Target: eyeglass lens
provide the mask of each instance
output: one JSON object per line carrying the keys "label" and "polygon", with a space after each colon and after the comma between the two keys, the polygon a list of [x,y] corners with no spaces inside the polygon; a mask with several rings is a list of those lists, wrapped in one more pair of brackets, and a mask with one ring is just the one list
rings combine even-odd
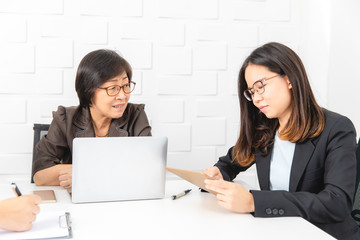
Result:
{"label": "eyeglass lens", "polygon": [[263,94],[265,89],[263,84],[263,80],[261,80],[256,82],[255,82],[252,88],[250,89],[245,90],[244,93],[245,96],[247,100],[252,101],[252,98],[256,91],[259,95]]}
{"label": "eyeglass lens", "polygon": [[121,90],[121,87],[125,93],[130,93],[134,90],[134,86],[136,86],[132,83],[130,83],[122,86],[117,85],[111,86],[107,88],[107,92],[109,96],[113,96],[118,94]]}

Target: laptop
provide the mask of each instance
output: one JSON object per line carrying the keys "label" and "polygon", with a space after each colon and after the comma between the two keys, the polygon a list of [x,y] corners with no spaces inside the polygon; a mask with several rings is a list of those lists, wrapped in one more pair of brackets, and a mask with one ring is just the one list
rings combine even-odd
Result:
{"label": "laptop", "polygon": [[105,138],[74,138],[73,143],[72,186],[72,203],[79,203],[115,201],[131,200],[152,199],[163,198],[165,193],[167,146],[168,142],[167,137],[109,137]]}

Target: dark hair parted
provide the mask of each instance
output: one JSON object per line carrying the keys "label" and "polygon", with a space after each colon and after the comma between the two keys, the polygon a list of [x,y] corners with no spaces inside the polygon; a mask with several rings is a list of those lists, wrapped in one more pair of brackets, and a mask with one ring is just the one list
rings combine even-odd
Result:
{"label": "dark hair parted", "polygon": [[91,101],[94,94],[95,90],[108,80],[126,72],[127,76],[130,82],[132,75],[132,70],[130,64],[122,57],[116,52],[112,50],[104,49],[99,49],[101,50],[96,50],[89,53],[82,59],[79,65],[76,76],[75,87],[81,106],[87,108],[91,105]]}
{"label": "dark hair parted", "polygon": [[292,112],[287,124],[279,134],[281,139],[293,142],[302,142],[309,138],[317,137],[323,131],[325,124],[325,118],[322,110],[316,101],[310,86],[306,72],[302,62],[298,55],[292,50],[283,44],[272,42],[264,45],[254,50],[245,60],[240,70],[238,80],[238,94],[240,106],[240,132],[239,137],[233,149],[233,160],[238,162],[241,166],[246,166],[255,161],[255,149],[259,149],[264,155],[268,154],[269,147],[273,145],[275,136],[279,123],[277,118],[269,119],[251,102],[244,98],[243,92],[248,88],[245,78],[245,71],[248,65],[253,64],[267,67],[269,71],[276,73],[280,75],[287,76],[292,86],[292,100],[291,104]]}

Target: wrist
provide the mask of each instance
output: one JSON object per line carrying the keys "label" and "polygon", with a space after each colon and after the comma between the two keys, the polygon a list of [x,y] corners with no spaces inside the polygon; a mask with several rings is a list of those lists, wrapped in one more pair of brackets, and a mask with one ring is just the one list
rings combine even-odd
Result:
{"label": "wrist", "polygon": [[250,195],[250,207],[249,205],[250,211],[248,212],[252,213],[255,212],[255,206],[253,194],[250,192],[249,191]]}

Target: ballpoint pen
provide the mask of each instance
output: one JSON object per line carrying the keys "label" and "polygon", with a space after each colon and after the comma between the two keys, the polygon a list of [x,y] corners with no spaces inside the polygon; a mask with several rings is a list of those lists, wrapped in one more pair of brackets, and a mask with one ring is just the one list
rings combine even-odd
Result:
{"label": "ballpoint pen", "polygon": [[18,197],[22,196],[22,194],[19,189],[17,185],[15,185],[17,184],[13,182],[12,184],[11,182],[12,188],[13,188],[15,192]]}
{"label": "ballpoint pen", "polygon": [[186,195],[187,194],[193,189],[188,189],[186,190],[185,190],[182,192],[176,195],[173,195],[172,198],[174,200]]}

